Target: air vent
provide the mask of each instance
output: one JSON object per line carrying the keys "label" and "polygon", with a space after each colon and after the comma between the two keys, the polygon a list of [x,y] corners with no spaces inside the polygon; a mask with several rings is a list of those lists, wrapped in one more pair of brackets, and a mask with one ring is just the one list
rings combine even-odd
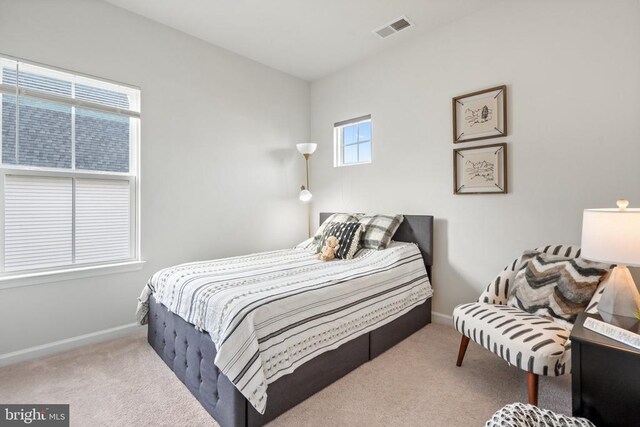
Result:
{"label": "air vent", "polygon": [[373,31],[377,34],[382,38],[385,38],[397,33],[398,32],[410,27],[414,25],[405,17],[400,17],[391,23],[384,26]]}
{"label": "air vent", "polygon": [[382,28],[376,31],[376,32],[380,37],[385,38],[391,35],[396,33],[396,32],[393,28],[389,26],[386,26]]}
{"label": "air vent", "polygon": [[411,25],[408,21],[404,19],[401,19],[395,22],[390,25],[394,30],[399,31],[408,27]]}

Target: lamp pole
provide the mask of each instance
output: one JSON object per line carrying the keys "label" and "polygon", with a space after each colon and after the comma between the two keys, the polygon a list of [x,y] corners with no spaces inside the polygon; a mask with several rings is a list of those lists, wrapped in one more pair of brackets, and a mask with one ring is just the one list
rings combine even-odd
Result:
{"label": "lamp pole", "polygon": [[306,173],[305,180],[305,185],[301,185],[300,201],[304,202],[308,204],[307,209],[308,236],[311,237],[311,209],[310,202],[312,198],[312,195],[309,189],[309,160],[310,156],[314,153],[318,145],[314,143],[301,143],[296,145],[298,152],[304,156],[305,160],[305,169]]}
{"label": "lamp pole", "polygon": [[[309,158],[311,154],[307,153],[304,154],[305,159],[306,171],[306,189],[310,191],[309,188]],[[310,200],[307,204],[307,208],[308,236],[310,239],[311,235],[311,203]]]}

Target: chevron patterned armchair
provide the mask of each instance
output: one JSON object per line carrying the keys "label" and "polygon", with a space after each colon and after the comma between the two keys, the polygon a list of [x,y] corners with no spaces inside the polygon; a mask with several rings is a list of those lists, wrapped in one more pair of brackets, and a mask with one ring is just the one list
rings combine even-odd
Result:
{"label": "chevron patterned armchair", "polygon": [[[530,404],[537,405],[539,375],[556,376],[571,373],[571,344],[569,339],[570,331],[566,326],[548,319],[531,314],[518,308],[506,305],[509,294],[509,286],[514,280],[517,273],[526,261],[520,257],[507,266],[489,285],[476,302],[457,306],[452,314],[455,329],[463,335],[461,341],[457,362],[457,366],[461,366],[470,339],[510,363],[527,372],[528,384],[528,400]],[[576,246],[559,245],[536,248],[537,251],[569,258],[579,258],[580,248]],[[596,312],[597,304],[604,289],[601,282],[585,311],[591,313]]]}

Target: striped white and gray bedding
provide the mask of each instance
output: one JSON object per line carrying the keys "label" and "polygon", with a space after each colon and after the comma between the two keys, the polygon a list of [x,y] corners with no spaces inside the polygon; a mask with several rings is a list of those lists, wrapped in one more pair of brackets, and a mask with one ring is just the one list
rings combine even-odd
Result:
{"label": "striped white and gray bedding", "polygon": [[164,269],[153,275],[140,296],[137,314],[141,323],[146,323],[148,300],[151,294],[172,312],[210,334],[217,349],[215,364],[260,413],[264,413],[267,401],[267,385],[288,374],[307,361],[344,343],[394,320],[431,297],[432,291],[419,249],[414,244],[393,242],[386,250],[362,250],[354,259],[323,262],[308,250],[298,248],[217,260],[184,264]]}

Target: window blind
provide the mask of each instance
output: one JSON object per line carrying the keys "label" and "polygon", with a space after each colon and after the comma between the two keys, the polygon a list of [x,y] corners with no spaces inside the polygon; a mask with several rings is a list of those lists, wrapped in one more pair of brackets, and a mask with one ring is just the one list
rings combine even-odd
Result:
{"label": "window blind", "polygon": [[7,175],[5,179],[5,271],[41,268],[71,264],[72,260],[72,178]]}
{"label": "window blind", "polygon": [[0,197],[0,207],[4,207],[4,240],[0,245],[4,252],[0,273],[58,268],[138,259],[136,238],[137,158],[140,134],[140,90],[133,87],[0,56],[0,143],[0,189],[4,188],[4,200]]}
{"label": "window blind", "polygon": [[130,220],[130,184],[128,180],[80,179],[76,179],[75,190],[76,200],[75,207],[76,229],[76,263],[104,261],[126,259],[130,257],[130,243],[131,239]]}

